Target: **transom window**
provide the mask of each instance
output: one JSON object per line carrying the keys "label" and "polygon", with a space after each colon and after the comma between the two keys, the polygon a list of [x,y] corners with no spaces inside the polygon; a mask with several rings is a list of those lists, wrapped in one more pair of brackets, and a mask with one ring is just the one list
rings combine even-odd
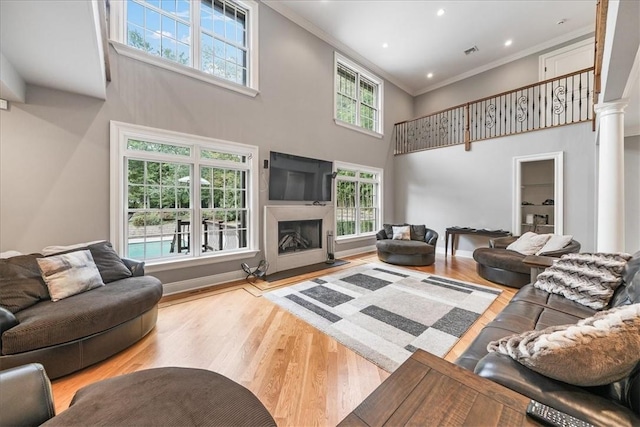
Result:
{"label": "transom window", "polygon": [[335,180],[336,190],[336,237],[342,237],[370,235],[376,232],[380,227],[380,218],[382,198],[381,194],[382,170],[375,168],[344,164],[336,162],[336,169],[337,175]]}
{"label": "transom window", "polygon": [[383,81],[347,59],[336,52],[335,57],[335,117],[336,123],[371,132],[377,136],[382,134],[382,103]]}
{"label": "transom window", "polygon": [[160,262],[173,259],[185,259],[246,251],[257,248],[257,220],[253,209],[257,204],[252,178],[258,148],[237,144],[114,122],[112,126],[112,149],[121,160],[122,169],[112,172],[112,182],[123,182],[113,191],[112,208],[120,220],[115,240],[122,254],[131,258]]}
{"label": "transom window", "polygon": [[167,68],[172,68],[169,64],[174,63],[193,68],[207,74],[241,86],[257,89],[257,78],[252,71],[257,69],[257,4],[252,0],[239,1],[229,0],[128,0],[111,2],[112,36],[115,40],[144,53],[168,61]]}

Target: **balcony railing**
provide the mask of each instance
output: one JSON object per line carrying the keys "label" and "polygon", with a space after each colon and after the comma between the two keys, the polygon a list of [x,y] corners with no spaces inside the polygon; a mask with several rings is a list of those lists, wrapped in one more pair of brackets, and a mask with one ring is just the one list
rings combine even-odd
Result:
{"label": "balcony railing", "polygon": [[594,71],[592,67],[582,70],[460,105],[413,120],[398,123],[394,126],[395,146],[395,155],[460,144],[464,144],[469,151],[471,142],[589,121],[593,119],[593,84]]}

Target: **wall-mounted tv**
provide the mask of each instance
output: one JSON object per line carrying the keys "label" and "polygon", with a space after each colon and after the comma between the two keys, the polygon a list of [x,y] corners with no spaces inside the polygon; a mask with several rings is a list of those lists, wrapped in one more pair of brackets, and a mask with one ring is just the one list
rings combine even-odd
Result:
{"label": "wall-mounted tv", "polygon": [[271,151],[270,156],[269,200],[298,201],[331,201],[332,179],[333,167],[332,162],[276,152]]}

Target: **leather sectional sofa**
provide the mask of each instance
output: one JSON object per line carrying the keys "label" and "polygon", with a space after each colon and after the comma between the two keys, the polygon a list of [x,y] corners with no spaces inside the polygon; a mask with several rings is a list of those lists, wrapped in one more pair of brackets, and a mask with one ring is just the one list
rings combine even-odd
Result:
{"label": "leather sectional sofa", "polygon": [[[122,259],[122,263],[130,272],[127,277],[112,281],[94,289],[53,302],[46,296],[46,287],[39,274],[37,259],[43,255],[32,254],[0,260],[0,324],[0,370],[35,362],[43,364],[51,379],[66,375],[103,360],[135,343],[152,330],[156,324],[158,303],[162,295],[162,283],[154,277],[144,275],[143,263]],[[24,309],[10,311],[7,306],[10,299],[15,299],[16,293],[24,293],[20,298],[36,298],[37,302]],[[34,290],[44,287],[44,294],[35,295]],[[101,275],[106,278],[110,273],[99,267]]]}
{"label": "leather sectional sofa", "polygon": [[[627,426],[640,426],[640,363],[629,377],[611,384],[595,387],[579,387],[549,378],[533,371],[504,354],[487,352],[487,346],[490,342],[510,335],[532,330],[539,330],[551,326],[573,324],[582,319],[593,315],[596,311],[560,296],[548,293],[528,284],[520,289],[503,311],[483,329],[473,342],[457,360],[456,364],[552,407],[596,425]],[[640,252],[636,252],[627,263],[623,275],[623,283],[616,290],[607,309],[626,304],[640,303]],[[571,359],[566,361],[566,369],[572,369]]]}

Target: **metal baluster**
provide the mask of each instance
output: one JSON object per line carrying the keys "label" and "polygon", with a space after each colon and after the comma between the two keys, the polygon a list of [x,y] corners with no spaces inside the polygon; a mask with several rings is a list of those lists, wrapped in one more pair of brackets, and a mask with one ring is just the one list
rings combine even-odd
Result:
{"label": "metal baluster", "polygon": [[567,83],[567,79],[565,76],[565,88],[564,111],[564,124],[568,123],[567,122],[568,117],[567,108],[568,92],[567,94],[568,87]]}

